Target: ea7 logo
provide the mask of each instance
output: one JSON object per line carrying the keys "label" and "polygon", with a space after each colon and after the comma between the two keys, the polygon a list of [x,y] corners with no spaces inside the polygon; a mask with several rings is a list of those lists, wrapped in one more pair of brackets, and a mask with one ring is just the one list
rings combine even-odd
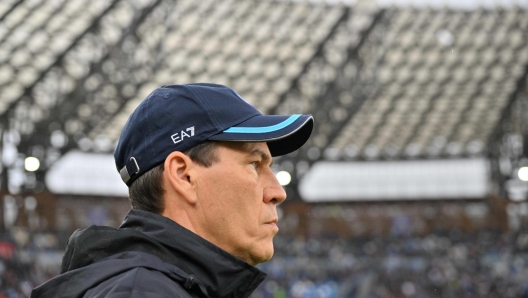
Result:
{"label": "ea7 logo", "polygon": [[[183,129],[180,133],[176,133],[171,136],[172,141],[176,144],[184,140],[185,137],[190,137],[194,136],[194,126],[188,128],[186,128],[185,131]],[[190,134],[186,133],[189,132],[190,132]]]}

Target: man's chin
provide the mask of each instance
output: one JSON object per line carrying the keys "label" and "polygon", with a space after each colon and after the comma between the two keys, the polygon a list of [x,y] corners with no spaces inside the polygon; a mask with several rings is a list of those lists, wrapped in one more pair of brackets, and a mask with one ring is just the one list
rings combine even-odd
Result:
{"label": "man's chin", "polygon": [[254,265],[255,265],[269,261],[273,256],[274,254],[274,249],[272,244],[271,247],[252,255],[252,260],[251,264]]}

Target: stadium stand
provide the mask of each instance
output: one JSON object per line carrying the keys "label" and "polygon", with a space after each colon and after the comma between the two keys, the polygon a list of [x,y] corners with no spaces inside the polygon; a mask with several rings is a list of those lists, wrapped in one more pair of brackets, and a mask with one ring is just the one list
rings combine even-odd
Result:
{"label": "stadium stand", "polygon": [[[286,187],[290,203],[282,206],[281,235],[276,238],[276,255],[271,262],[260,265],[270,276],[252,297],[528,297],[528,234],[528,184],[517,177],[518,168],[528,165],[528,5],[475,7],[466,9],[444,7],[378,6],[366,0],[348,4],[321,1],[223,0],[130,0],[100,1],[74,0],[0,0],[0,122],[1,144],[0,297],[26,297],[33,287],[57,274],[62,252],[71,230],[91,224],[118,225],[129,206],[119,190],[105,192],[104,185],[83,187],[87,194],[51,193],[45,177],[70,177],[70,187],[82,182],[80,175],[54,172],[64,157],[95,155],[108,160],[127,117],[150,90],[164,84],[209,81],[229,85],[264,113],[312,113],[316,120],[313,136],[301,151],[276,159],[274,170],[289,171],[293,180]],[[309,200],[299,191],[304,177],[320,180],[313,170],[323,163],[365,167],[366,174],[355,183],[407,188],[406,179],[413,179],[413,188],[402,191],[378,190],[367,195],[342,192],[325,198],[314,196]],[[431,176],[401,175],[401,181],[367,180],[372,176],[397,176],[402,166],[419,168]],[[441,189],[443,181],[477,186],[477,191]],[[31,156],[41,161],[37,171],[25,171],[25,158]],[[423,180],[440,177],[432,189]],[[348,178],[327,176],[336,183]]]}

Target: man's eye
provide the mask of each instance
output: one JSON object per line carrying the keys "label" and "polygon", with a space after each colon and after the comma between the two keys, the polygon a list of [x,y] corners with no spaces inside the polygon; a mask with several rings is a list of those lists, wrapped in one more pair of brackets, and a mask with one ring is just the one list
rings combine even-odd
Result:
{"label": "man's eye", "polygon": [[252,164],[256,169],[258,167],[259,163],[258,161],[253,161],[255,162],[251,162],[251,166]]}

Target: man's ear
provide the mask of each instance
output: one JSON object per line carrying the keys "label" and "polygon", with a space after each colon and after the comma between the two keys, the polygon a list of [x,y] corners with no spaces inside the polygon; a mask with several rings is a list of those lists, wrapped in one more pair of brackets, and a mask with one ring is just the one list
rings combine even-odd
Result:
{"label": "man's ear", "polygon": [[196,173],[194,169],[196,165],[188,156],[181,152],[175,151],[170,154],[165,160],[164,167],[163,178],[166,190],[169,188],[171,192],[174,192],[178,194],[190,204],[194,204],[197,202],[197,198],[194,187],[195,180],[193,179]]}

